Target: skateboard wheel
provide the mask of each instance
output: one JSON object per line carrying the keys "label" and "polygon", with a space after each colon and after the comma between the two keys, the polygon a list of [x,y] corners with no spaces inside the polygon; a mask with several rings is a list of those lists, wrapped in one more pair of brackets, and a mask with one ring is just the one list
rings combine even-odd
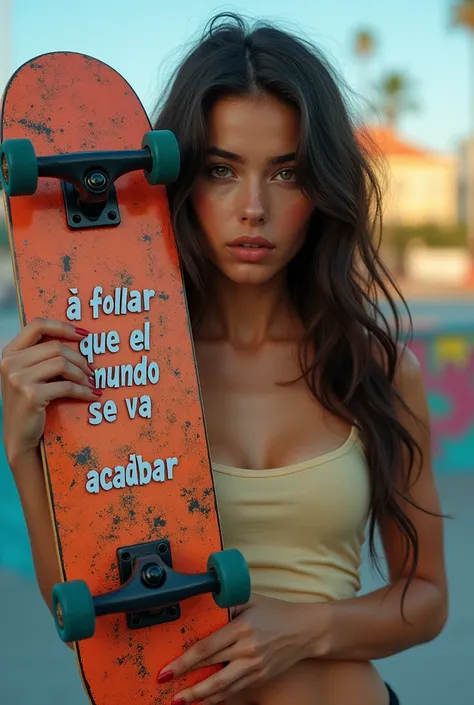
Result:
{"label": "skateboard wheel", "polygon": [[92,637],[95,631],[95,611],[92,596],[86,583],[81,580],[57,584],[53,587],[52,596],[52,612],[56,627],[60,637],[65,643],[78,641]]}
{"label": "skateboard wheel", "polygon": [[9,197],[33,195],[36,191],[38,182],[38,165],[34,147],[30,140],[26,139],[7,139],[0,146],[0,176],[3,188]]}
{"label": "skateboard wheel", "polygon": [[176,137],[171,131],[165,130],[151,131],[145,134],[142,141],[142,148],[148,148],[152,156],[152,166],[150,170],[144,172],[147,180],[150,184],[155,185],[171,183],[177,180],[180,169],[180,153],[178,143]]}
{"label": "skateboard wheel", "polygon": [[211,554],[208,560],[207,567],[208,571],[216,571],[220,586],[219,593],[213,593],[213,599],[219,607],[226,608],[239,605],[246,604],[250,598],[251,592],[251,586],[249,570],[246,562],[242,554],[237,549],[229,549],[224,551]]}

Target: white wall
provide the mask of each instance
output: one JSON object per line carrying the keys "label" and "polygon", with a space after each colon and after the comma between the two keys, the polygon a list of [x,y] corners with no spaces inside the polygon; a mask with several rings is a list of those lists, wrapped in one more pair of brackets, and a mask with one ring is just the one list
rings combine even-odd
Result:
{"label": "white wall", "polygon": [[398,223],[402,225],[419,225],[430,224],[442,226],[454,225],[457,221],[458,211],[458,184],[457,163],[455,158],[445,157],[424,160],[405,157],[393,157],[390,161],[390,165],[388,173],[389,186],[388,200],[386,212],[386,222]]}

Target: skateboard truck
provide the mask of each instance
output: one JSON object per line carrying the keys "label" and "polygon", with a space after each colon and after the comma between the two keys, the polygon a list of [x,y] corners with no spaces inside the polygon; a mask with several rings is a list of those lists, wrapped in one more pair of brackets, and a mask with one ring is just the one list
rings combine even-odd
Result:
{"label": "skateboard truck", "polygon": [[79,229],[118,226],[121,221],[114,183],[120,177],[133,171],[143,170],[147,181],[153,185],[171,183],[178,178],[180,167],[180,156],[178,143],[172,131],[149,131],[144,135],[141,150],[79,152],[37,157],[32,142],[27,139],[7,139],[0,146],[0,178],[2,186],[9,197],[33,195],[37,189],[39,178],[55,178],[61,181],[68,225],[72,229]]}
{"label": "skateboard truck", "polygon": [[127,626],[132,630],[178,620],[181,615],[179,603],[184,600],[210,592],[217,606],[224,608],[244,604],[250,599],[251,589],[248,567],[241,553],[234,548],[209,555],[206,573],[188,574],[175,571],[172,566],[171,547],[167,539],[119,548],[117,554],[121,586],[114,591],[93,597],[86,583],[80,579],[55,585],[52,592],[53,617],[60,637],[64,642],[75,642],[94,636],[97,617],[126,612]]}

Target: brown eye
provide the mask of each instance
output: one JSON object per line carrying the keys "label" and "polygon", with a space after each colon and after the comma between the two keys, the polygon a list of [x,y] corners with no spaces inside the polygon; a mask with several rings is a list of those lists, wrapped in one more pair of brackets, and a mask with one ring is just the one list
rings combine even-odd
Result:
{"label": "brown eye", "polygon": [[214,178],[221,179],[225,179],[231,175],[231,169],[224,165],[216,165],[209,168],[209,174]]}
{"label": "brown eye", "polygon": [[277,175],[277,176],[282,178],[280,179],[285,182],[290,183],[295,182],[296,178],[296,174],[294,169],[287,169],[280,171]]}

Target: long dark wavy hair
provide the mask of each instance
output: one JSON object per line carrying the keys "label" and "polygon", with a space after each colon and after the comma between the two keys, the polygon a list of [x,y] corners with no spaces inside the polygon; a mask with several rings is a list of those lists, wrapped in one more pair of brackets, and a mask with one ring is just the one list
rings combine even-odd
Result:
{"label": "long dark wavy hair", "polygon": [[[309,42],[262,21],[249,27],[241,17],[228,13],[216,16],[173,75],[156,114],[154,129],[169,129],[177,136],[182,157],[180,180],[168,188],[171,213],[182,264],[191,319],[196,332],[205,305],[208,263],[201,244],[202,237],[189,199],[197,175],[202,171],[207,147],[207,125],[210,108],[222,97],[264,92],[296,106],[301,116],[301,131],[297,154],[297,177],[300,188],[315,205],[305,244],[287,269],[290,296],[306,330],[300,349],[301,378],[305,379],[312,394],[322,406],[337,417],[358,427],[366,452],[371,481],[371,501],[369,525],[370,556],[378,566],[375,544],[376,525],[383,519],[390,519],[398,526],[405,543],[404,573],[411,554],[412,558],[403,598],[419,561],[417,529],[402,508],[404,499],[409,502],[408,490],[415,467],[421,463],[422,449],[398,418],[400,406],[407,408],[394,385],[394,376],[403,348],[411,334],[411,320],[407,309],[408,331],[402,333],[402,320],[392,291],[404,305],[404,299],[383,263],[379,251],[382,222],[382,192],[374,164],[362,147],[334,72],[323,57]],[[389,313],[379,304],[382,296]]]}

